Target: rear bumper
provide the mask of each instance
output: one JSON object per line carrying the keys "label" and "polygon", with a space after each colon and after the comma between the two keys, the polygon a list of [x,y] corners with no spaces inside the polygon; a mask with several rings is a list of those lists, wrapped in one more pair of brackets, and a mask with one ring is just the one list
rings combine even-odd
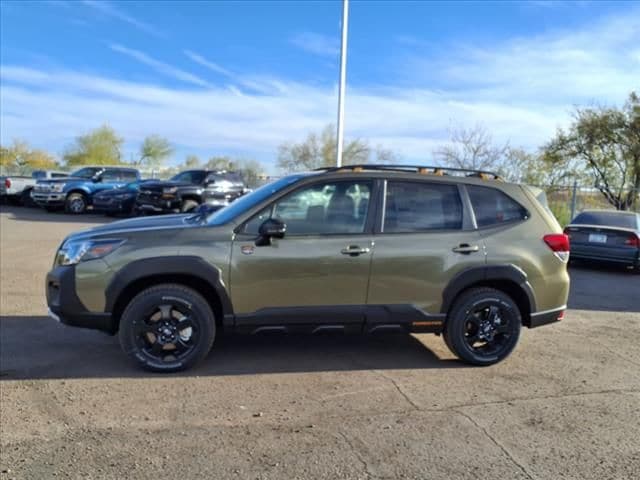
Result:
{"label": "rear bumper", "polygon": [[571,249],[570,258],[574,259],[591,260],[624,264],[631,265],[636,265],[640,264],[640,249],[621,246],[622,247],[615,247],[595,246],[583,244],[572,244]]}
{"label": "rear bumper", "polygon": [[70,326],[100,330],[111,334],[115,332],[115,326],[110,313],[88,311],[76,295],[75,283],[75,266],[59,266],[50,271],[47,275],[45,288],[49,315],[57,321]]}
{"label": "rear bumper", "polygon": [[564,306],[549,310],[542,311],[533,313],[530,315],[530,319],[529,328],[534,328],[556,322],[562,320],[564,317],[564,313],[567,308],[565,304]]}

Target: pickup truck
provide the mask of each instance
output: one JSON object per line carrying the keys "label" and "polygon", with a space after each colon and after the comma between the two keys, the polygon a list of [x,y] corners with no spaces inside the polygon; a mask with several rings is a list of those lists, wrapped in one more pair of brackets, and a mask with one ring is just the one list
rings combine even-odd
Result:
{"label": "pickup truck", "polygon": [[248,192],[248,190],[239,174],[231,172],[215,170],[204,170],[200,169],[180,172],[168,181],[149,181],[141,185],[136,204],[136,209],[142,213],[176,213],[193,211],[201,205],[224,206],[239,197]]}
{"label": "pickup truck", "polygon": [[101,191],[119,188],[131,182],[140,180],[140,175],[138,170],[132,168],[95,166],[82,168],[63,178],[44,180],[38,181],[32,192],[32,198],[35,203],[43,207],[48,211],[52,211],[64,208],[67,213],[77,214],[84,213],[92,204],[93,195]]}
{"label": "pickup truck", "polygon": [[52,179],[66,177],[68,173],[46,170],[34,170],[30,176],[6,176],[0,177],[0,196],[4,202],[15,204],[20,204],[26,206],[31,204],[31,192],[38,180],[45,179]]}

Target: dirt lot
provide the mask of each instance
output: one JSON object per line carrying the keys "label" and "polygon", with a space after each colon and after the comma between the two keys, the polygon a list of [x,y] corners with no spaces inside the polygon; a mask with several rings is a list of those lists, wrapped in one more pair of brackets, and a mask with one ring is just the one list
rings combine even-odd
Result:
{"label": "dirt lot", "polygon": [[56,248],[67,233],[105,220],[91,214],[78,218],[18,208],[5,208],[0,212],[1,257],[0,390],[1,478],[309,478],[530,479],[627,479],[640,477],[640,276],[617,270],[572,269],[571,309],[562,323],[526,332],[514,354],[505,363],[489,368],[471,368],[456,362],[436,336],[324,338],[292,337],[228,338],[214,349],[204,365],[188,374],[164,376],[142,373],[126,362],[114,337],[62,326],[47,318],[42,284]]}

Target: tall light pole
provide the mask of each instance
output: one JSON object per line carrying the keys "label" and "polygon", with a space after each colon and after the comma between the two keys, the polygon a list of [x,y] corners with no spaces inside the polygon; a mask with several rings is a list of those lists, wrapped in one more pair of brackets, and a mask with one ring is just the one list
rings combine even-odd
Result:
{"label": "tall light pole", "polygon": [[346,68],[347,46],[348,14],[349,0],[343,0],[342,27],[341,50],[340,69],[338,107],[337,130],[336,163],[336,166],[342,166],[343,145],[344,135],[344,100],[346,85]]}

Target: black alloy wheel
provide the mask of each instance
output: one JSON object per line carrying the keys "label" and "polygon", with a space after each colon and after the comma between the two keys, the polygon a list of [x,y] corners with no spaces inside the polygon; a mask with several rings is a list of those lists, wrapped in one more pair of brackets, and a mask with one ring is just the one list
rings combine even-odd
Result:
{"label": "black alloy wheel", "polygon": [[187,369],[203,360],[210,350],[215,338],[216,328],[214,316],[208,302],[196,291],[185,286],[174,284],[163,284],[146,289],[134,297],[126,308],[121,318],[119,335],[122,348],[141,367],[148,370],[162,372],[173,372]]}
{"label": "black alloy wheel", "polygon": [[447,345],[458,357],[467,362],[476,365],[490,365],[498,362],[507,357],[515,347],[518,341],[521,328],[522,320],[519,308],[511,298],[503,292],[490,288],[472,288],[461,295],[455,302],[448,316],[444,335]]}

